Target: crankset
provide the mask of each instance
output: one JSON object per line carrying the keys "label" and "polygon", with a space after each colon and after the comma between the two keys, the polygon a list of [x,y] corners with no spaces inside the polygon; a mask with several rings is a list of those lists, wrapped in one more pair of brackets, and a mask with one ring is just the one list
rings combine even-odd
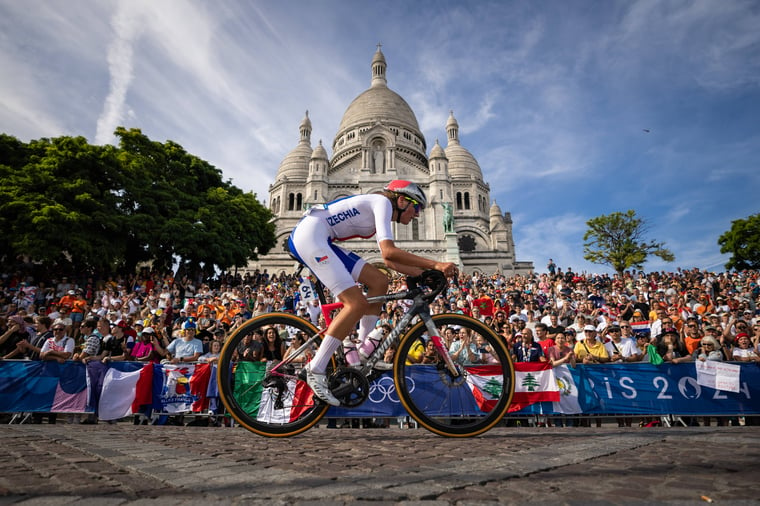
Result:
{"label": "crankset", "polygon": [[341,403],[341,407],[346,407],[351,408],[359,406],[366,400],[369,395],[370,384],[368,380],[359,370],[348,367],[338,369],[329,376],[329,387],[332,393]]}

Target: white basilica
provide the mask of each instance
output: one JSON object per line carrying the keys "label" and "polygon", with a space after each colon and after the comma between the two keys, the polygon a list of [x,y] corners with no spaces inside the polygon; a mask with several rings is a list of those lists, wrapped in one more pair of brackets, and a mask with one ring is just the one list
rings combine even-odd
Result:
{"label": "white basilica", "polygon": [[[346,110],[332,144],[333,155],[330,159],[321,142],[313,148],[311,144],[312,123],[307,113],[300,125],[300,142],[281,162],[275,181],[269,187],[271,209],[275,216],[277,245],[248,268],[266,269],[271,273],[292,272],[294,262],[287,253],[287,238],[305,210],[311,206],[354,194],[378,192],[391,179],[406,179],[421,185],[429,199],[429,206],[407,226],[393,225],[395,240],[399,247],[433,259],[455,261],[465,273],[526,274],[533,269],[533,262],[517,262],[515,253],[510,213],[503,213],[495,202],[490,205],[490,188],[474,156],[460,144],[457,122],[452,112],[446,124],[447,147],[442,148],[437,141],[427,157],[427,146],[413,111],[404,99],[387,86],[386,60],[379,46],[371,61],[371,86],[352,101]],[[372,240],[352,240],[343,245],[372,263],[382,262],[376,242]]]}

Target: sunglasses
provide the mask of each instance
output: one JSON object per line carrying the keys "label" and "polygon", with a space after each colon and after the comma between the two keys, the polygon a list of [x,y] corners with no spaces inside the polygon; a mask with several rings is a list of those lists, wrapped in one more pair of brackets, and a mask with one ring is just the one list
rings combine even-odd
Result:
{"label": "sunglasses", "polygon": [[711,343],[702,343],[702,346],[708,346],[712,347],[715,346]]}
{"label": "sunglasses", "polygon": [[408,197],[404,197],[406,201],[410,202],[413,205],[415,212],[419,213],[422,207],[420,203],[413,199]]}
{"label": "sunglasses", "polygon": [[65,330],[64,328],[53,328],[52,330],[55,332],[59,332],[59,331],[61,332]]}

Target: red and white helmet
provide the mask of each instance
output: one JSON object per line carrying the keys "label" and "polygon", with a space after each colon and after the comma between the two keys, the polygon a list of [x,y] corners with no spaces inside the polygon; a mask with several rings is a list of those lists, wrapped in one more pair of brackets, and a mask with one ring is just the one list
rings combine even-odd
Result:
{"label": "red and white helmet", "polygon": [[422,210],[427,206],[427,199],[422,189],[415,183],[404,180],[391,180],[384,188],[384,190],[391,191],[409,198],[420,204]]}

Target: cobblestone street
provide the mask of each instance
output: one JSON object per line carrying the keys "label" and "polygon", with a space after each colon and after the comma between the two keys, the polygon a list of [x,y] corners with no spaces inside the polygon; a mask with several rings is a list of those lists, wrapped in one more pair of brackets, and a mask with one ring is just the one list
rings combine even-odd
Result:
{"label": "cobblestone street", "polygon": [[220,504],[334,504],[364,502],[375,504],[455,504],[548,502],[553,503],[647,503],[669,501],[704,504],[703,496],[721,503],[755,503],[760,495],[756,467],[760,459],[760,429],[753,427],[655,428],[499,428],[474,439],[444,439],[422,430],[382,429],[315,429],[299,437],[284,440],[261,438],[242,429],[164,426],[138,426],[124,423],[113,425],[10,425],[0,430],[5,457],[0,465],[0,503],[59,504],[90,502],[94,504]]}

